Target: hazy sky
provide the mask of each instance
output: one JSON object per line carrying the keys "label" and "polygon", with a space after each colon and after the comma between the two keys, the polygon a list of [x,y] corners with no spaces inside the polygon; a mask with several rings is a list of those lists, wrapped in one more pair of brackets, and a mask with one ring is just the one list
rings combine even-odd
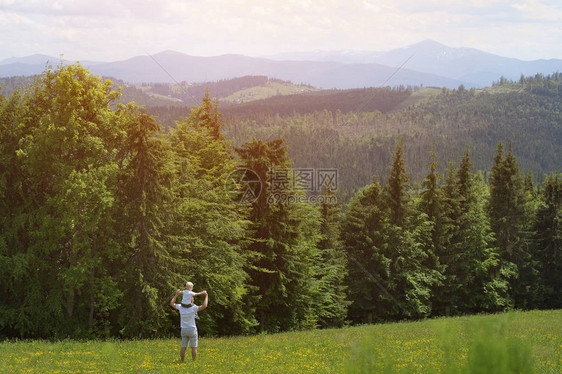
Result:
{"label": "hazy sky", "polygon": [[148,53],[152,54],[168,49],[194,55],[207,56],[234,53],[256,56],[285,52],[320,50],[370,50],[379,51],[402,47],[430,38],[452,47],[473,47],[497,54],[521,59],[562,58],[562,0],[518,0],[510,1],[488,0],[201,0],[0,0],[0,60],[10,57],[20,57],[38,53],[57,57],[62,54],[69,59],[112,61]]}

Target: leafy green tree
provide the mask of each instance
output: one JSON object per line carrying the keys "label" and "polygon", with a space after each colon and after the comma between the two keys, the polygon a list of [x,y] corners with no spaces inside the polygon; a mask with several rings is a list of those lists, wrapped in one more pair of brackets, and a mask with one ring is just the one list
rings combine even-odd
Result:
{"label": "leafy green tree", "polygon": [[17,155],[17,151],[20,147],[20,140],[29,134],[29,130],[20,125],[24,122],[27,109],[21,92],[16,91],[12,96],[0,103],[0,300],[0,334],[13,335],[17,336],[18,332],[29,334],[31,329],[28,323],[24,323],[19,306],[21,299],[20,293],[26,288],[25,281],[29,265],[35,256],[27,250],[29,219],[29,203],[25,204],[26,197],[21,188],[24,169],[22,161]]}
{"label": "leafy green tree", "polygon": [[133,104],[113,105],[119,93],[111,91],[112,82],[100,80],[78,65],[69,65],[45,72],[28,91],[18,91],[0,104],[1,167],[0,174],[0,248],[1,278],[0,333],[12,336],[72,336],[83,337],[95,335],[152,336],[170,331],[168,300],[173,291],[188,279],[215,294],[217,306],[201,323],[201,330],[214,333],[246,332],[254,323],[252,311],[239,302],[247,292],[247,254],[243,247],[247,236],[247,209],[233,203],[224,188],[227,176],[236,167],[229,144],[218,132],[222,125],[216,104],[207,100],[165,138],[154,119]]}
{"label": "leafy green tree", "polygon": [[112,228],[106,222],[114,202],[113,183],[116,177],[117,166],[115,162],[116,146],[122,136],[122,117],[110,106],[119,94],[110,90],[111,82],[101,81],[79,65],[68,65],[44,72],[27,91],[16,93],[2,105],[2,161],[11,163],[2,176],[5,196],[10,199],[10,206],[2,204],[2,264],[8,266],[1,278],[8,280],[2,292],[14,295],[6,297],[2,307],[2,325],[15,330],[19,336],[85,336],[102,330],[109,311],[117,305],[119,291],[106,270],[109,266],[108,254],[114,249],[111,242]]}

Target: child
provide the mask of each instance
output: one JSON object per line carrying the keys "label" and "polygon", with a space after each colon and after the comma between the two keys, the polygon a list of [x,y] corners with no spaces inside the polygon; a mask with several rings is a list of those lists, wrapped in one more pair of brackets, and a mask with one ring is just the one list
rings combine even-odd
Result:
{"label": "child", "polygon": [[[192,305],[192,301],[194,296],[204,295],[204,292],[199,292],[195,293],[193,290],[193,283],[191,282],[186,282],[184,291],[181,291],[182,295],[182,300],[181,305],[185,307],[188,307]],[[195,318],[199,318],[196,312],[195,317]]]}

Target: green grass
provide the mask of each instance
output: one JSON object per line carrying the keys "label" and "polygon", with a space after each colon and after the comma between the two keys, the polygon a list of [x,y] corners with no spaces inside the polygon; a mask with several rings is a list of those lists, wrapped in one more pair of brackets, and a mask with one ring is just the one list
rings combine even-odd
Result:
{"label": "green grass", "polygon": [[268,81],[265,86],[258,86],[238,91],[227,97],[220,99],[229,102],[244,103],[268,98],[279,95],[290,95],[299,93],[316,91],[317,89],[305,86],[297,85],[287,82]]}
{"label": "green grass", "polygon": [[407,98],[402,102],[395,107],[391,112],[397,112],[407,108],[418,103],[423,102],[428,100],[432,97],[437,96],[441,91],[441,89],[433,88],[424,88],[414,92]]}
{"label": "green grass", "polygon": [[508,93],[512,92],[519,93],[525,91],[525,86],[517,82],[512,82],[514,83],[507,83],[500,85],[486,87],[478,91],[486,92],[491,93]]}
{"label": "green grass", "polygon": [[0,372],[15,373],[36,372],[58,373],[141,372],[170,373],[178,371],[204,373],[403,373],[506,373],[510,372],[557,373],[562,365],[562,310],[548,311],[515,312],[497,315],[434,319],[423,321],[373,325],[347,328],[228,338],[200,338],[199,356],[195,364],[186,359],[186,363],[179,363],[180,338],[170,339],[127,341],[64,341],[53,343],[46,341],[12,341],[0,343]]}

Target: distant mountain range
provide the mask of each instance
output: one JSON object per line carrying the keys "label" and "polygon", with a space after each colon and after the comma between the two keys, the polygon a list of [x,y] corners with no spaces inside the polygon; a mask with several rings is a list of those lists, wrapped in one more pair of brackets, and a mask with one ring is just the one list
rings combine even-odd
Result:
{"label": "distant mountain range", "polygon": [[[502,76],[514,80],[519,79],[520,75],[548,74],[562,70],[562,59],[527,61],[503,57],[470,48],[452,48],[431,40],[427,40],[407,47],[384,52],[312,52],[284,54],[259,58],[239,55],[224,55],[212,57],[196,57],[173,51],[166,51],[150,56],[137,56],[123,61],[107,62],[83,61],[83,65],[98,75],[118,78],[130,83],[154,82],[169,83],[185,81],[189,83],[215,81],[250,75],[261,75],[297,83],[305,83],[320,88],[336,88],[340,89],[399,85],[444,87],[455,88],[462,84],[468,87],[479,87],[488,86]],[[47,61],[54,65],[58,64],[62,59],[41,55],[33,55],[21,58],[10,58],[0,62],[0,77],[41,74]]]}
{"label": "distant mountain range", "polygon": [[275,60],[320,61],[332,61],[347,64],[370,64],[375,63],[393,67],[402,66],[411,70],[437,75],[463,82],[466,86],[486,87],[503,76],[513,80],[519,79],[520,75],[549,74],[562,70],[562,59],[557,59],[526,61],[504,57],[485,52],[472,48],[453,48],[431,40],[426,40],[404,48],[395,49],[387,52],[364,51],[302,52],[273,55],[268,57]]}

